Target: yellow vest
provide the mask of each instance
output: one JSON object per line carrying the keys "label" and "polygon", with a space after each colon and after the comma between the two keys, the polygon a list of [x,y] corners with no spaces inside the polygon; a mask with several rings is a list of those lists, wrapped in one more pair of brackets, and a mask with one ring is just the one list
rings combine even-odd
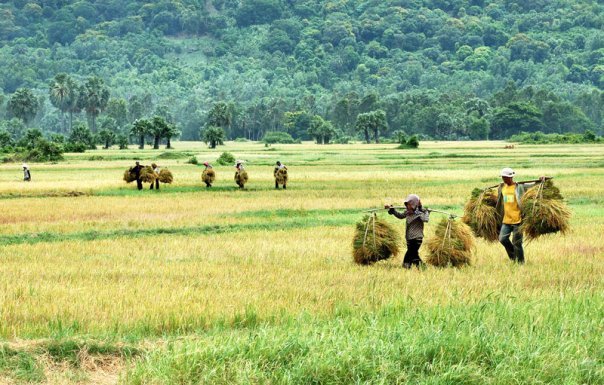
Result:
{"label": "yellow vest", "polygon": [[504,185],[502,189],[502,196],[503,200],[504,214],[503,223],[511,225],[514,224],[518,224],[522,221],[520,208],[517,201],[516,192],[516,185],[515,183],[512,185]]}

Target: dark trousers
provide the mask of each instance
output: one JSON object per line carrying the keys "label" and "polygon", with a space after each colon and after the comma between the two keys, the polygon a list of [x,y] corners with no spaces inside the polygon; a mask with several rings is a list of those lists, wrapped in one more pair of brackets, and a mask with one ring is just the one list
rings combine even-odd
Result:
{"label": "dark trousers", "polygon": [[143,188],[143,184],[141,180],[139,179],[136,180],[137,184],[137,188],[138,190],[142,190]]}
{"label": "dark trousers", "polygon": [[411,240],[407,240],[407,250],[404,257],[403,263],[403,267],[409,268],[413,265],[419,266],[423,263],[419,256],[419,249],[422,243],[422,239],[415,239]]}
{"label": "dark trousers", "polygon": [[154,185],[155,183],[155,187],[158,191],[160,187],[159,186],[159,180],[157,179],[155,179],[155,181],[151,183],[150,189],[154,189]]}
{"label": "dark trousers", "polygon": [[[523,236],[522,232],[520,228],[520,224],[513,225],[503,224],[499,235],[499,239],[500,243],[504,246],[509,258],[513,261],[519,263],[524,263],[523,240]],[[510,242],[510,237],[513,233],[513,238]]]}

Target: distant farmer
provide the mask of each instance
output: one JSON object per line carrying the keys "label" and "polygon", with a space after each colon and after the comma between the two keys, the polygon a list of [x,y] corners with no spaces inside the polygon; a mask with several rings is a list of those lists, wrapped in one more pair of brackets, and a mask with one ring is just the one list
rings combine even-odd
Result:
{"label": "distant farmer", "polygon": [[419,249],[423,241],[424,233],[424,223],[429,222],[429,211],[423,208],[419,196],[415,194],[409,194],[404,202],[406,209],[404,212],[398,212],[395,208],[390,205],[386,205],[385,207],[390,215],[393,215],[399,219],[406,219],[406,236],[407,250],[404,257],[403,264],[404,268],[409,269],[414,265],[418,267],[424,264],[419,256]]}
{"label": "distant farmer", "polygon": [[[510,168],[502,168],[500,175],[503,180],[498,189],[498,194],[496,206],[497,211],[503,220],[499,236],[499,241],[504,247],[511,261],[521,264],[525,262],[523,247],[523,235],[521,229],[522,218],[521,213],[521,198],[526,190],[536,184],[534,183],[517,183],[513,181],[516,172]],[[542,182],[546,178],[542,176],[540,179]],[[513,238],[510,242],[510,237],[513,233]]]}
{"label": "distant farmer", "polygon": [[284,165],[279,161],[277,161],[274,170],[275,185],[275,189],[279,189],[279,184],[283,185],[283,189],[286,189],[287,181],[288,177],[287,172],[287,167]]}
{"label": "distant farmer", "polygon": [[243,189],[245,184],[246,183],[248,178],[247,173],[243,164],[243,161],[239,160],[237,160],[235,166],[236,167],[235,180],[240,189]]}
{"label": "distant farmer", "polygon": [[136,179],[138,191],[143,189],[143,185],[141,179],[141,170],[145,167],[141,165],[140,164],[138,160],[137,162],[136,160],[135,165],[132,169],[131,172],[134,173]]}
{"label": "distant farmer", "polygon": [[155,187],[158,191],[160,188],[159,177],[160,169],[156,163],[152,163],[151,167],[152,167],[156,177],[153,183],[152,181],[151,184],[150,189],[152,190],[154,189],[154,185],[155,183]]}
{"label": "distant farmer", "polygon": [[23,163],[25,164],[22,164],[24,176],[24,181],[31,181],[31,174],[27,164]]}
{"label": "distant farmer", "polygon": [[208,188],[212,187],[212,184],[215,179],[215,173],[212,166],[208,161],[207,163],[207,161],[202,164],[206,167],[205,168],[202,174],[202,181],[206,184],[206,188]]}

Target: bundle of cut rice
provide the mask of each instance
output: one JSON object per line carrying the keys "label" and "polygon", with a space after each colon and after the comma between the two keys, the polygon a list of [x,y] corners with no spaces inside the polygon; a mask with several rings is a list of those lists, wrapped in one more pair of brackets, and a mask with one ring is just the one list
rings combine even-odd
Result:
{"label": "bundle of cut rice", "polygon": [[570,212],[563,200],[563,198],[558,188],[554,186],[552,180],[548,180],[534,186],[526,191],[523,196],[521,209],[523,221],[522,228],[524,234],[528,240],[532,240],[546,234],[557,233],[565,234],[569,229]]}
{"label": "bundle of cut rice", "polygon": [[127,169],[129,170],[125,170],[123,177],[123,179],[126,183],[130,183],[136,180],[136,176],[134,172],[133,173],[132,168]]}
{"label": "bundle of cut rice", "polygon": [[173,175],[169,170],[164,168],[165,169],[161,169],[159,173],[158,178],[161,183],[171,184],[173,181]]}
{"label": "bundle of cut rice", "polygon": [[234,178],[236,183],[241,187],[244,187],[248,180],[248,175],[246,171],[244,170],[238,170],[237,172],[236,170],[235,176]]}
{"label": "bundle of cut rice", "polygon": [[464,208],[464,215],[461,220],[466,224],[470,226],[476,236],[483,238],[488,241],[493,242],[498,241],[499,233],[501,226],[502,219],[500,214],[496,211],[497,197],[497,192],[491,189],[484,190],[475,188],[470,199],[466,204]]}
{"label": "bundle of cut rice", "polygon": [[472,254],[475,244],[474,237],[469,226],[459,221],[449,218],[445,218],[437,225],[435,234],[426,243],[429,254],[426,260],[428,264],[439,267],[446,267],[450,266],[459,267],[472,264]]}
{"label": "bundle of cut rice", "polygon": [[210,185],[213,183],[216,177],[215,171],[211,168],[207,168],[203,171],[202,176],[202,181],[207,184]]}
{"label": "bundle of cut rice", "polygon": [[157,174],[156,174],[151,166],[146,166],[141,169],[140,176],[140,178],[143,183],[154,183],[156,178],[157,178]]}
{"label": "bundle of cut rice", "polygon": [[275,176],[276,182],[280,185],[284,185],[287,183],[288,179],[288,173],[286,168],[279,168],[275,174]]}
{"label": "bundle of cut rice", "polygon": [[398,254],[401,241],[400,235],[389,223],[384,220],[380,219],[375,214],[366,216],[356,225],[356,229],[353,241],[353,256],[355,263],[363,265],[369,265],[381,260],[387,259]]}

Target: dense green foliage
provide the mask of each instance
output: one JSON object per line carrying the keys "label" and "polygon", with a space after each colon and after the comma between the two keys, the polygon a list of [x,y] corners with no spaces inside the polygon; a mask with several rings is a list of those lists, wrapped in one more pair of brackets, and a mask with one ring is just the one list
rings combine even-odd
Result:
{"label": "dense green foliage", "polygon": [[565,143],[601,143],[604,139],[595,135],[592,131],[587,130],[582,134],[545,134],[539,131],[534,133],[527,133],[525,132],[511,136],[509,141],[530,144],[550,144],[554,143],[558,144]]}
{"label": "dense green foliage", "polygon": [[[98,134],[103,117],[115,120],[105,128],[117,135],[130,135],[133,121],[158,116],[182,131],[182,139],[201,139],[207,126],[223,128],[226,138],[262,139],[267,131],[285,131],[295,139],[314,139],[322,143],[349,137],[367,139],[363,130],[357,131],[357,115],[383,110],[387,125],[372,132],[375,140],[396,130],[441,139],[471,139],[506,138],[518,132],[581,133],[588,129],[601,135],[604,115],[604,4],[597,0],[360,0],[322,1],[250,0],[70,1],[11,0],[0,5],[0,120],[15,118],[46,133],[57,132],[69,135],[72,119],[85,121],[93,133]],[[12,140],[19,140],[25,131],[11,132]],[[113,141],[104,133],[103,146]],[[147,134],[157,146],[156,134]],[[133,142],[140,142],[140,136],[133,135]]]}

